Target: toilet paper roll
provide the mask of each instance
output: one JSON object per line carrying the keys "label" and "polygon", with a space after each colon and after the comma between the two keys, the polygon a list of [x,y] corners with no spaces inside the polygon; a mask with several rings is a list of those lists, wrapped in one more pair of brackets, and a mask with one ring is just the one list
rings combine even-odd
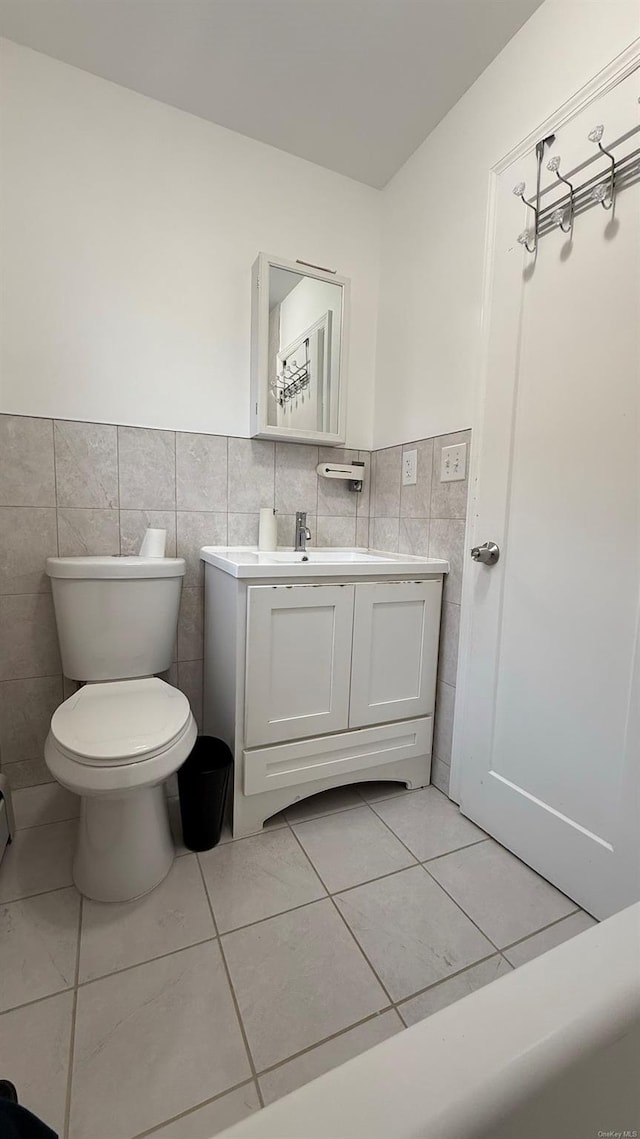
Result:
{"label": "toilet paper roll", "polygon": [[165,556],[166,542],[166,529],[154,528],[147,528],[145,532],[139,553],[141,557],[163,558]]}
{"label": "toilet paper roll", "polygon": [[277,547],[277,522],[275,509],[271,508],[261,508],[259,522],[259,534],[258,549],[265,551],[274,551]]}

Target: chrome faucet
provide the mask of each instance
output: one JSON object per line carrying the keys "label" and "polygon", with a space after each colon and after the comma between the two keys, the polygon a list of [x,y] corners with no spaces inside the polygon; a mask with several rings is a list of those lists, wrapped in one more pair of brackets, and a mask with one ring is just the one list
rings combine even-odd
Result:
{"label": "chrome faucet", "polygon": [[306,549],[306,543],[311,540],[311,533],[307,526],[307,512],[297,512],[295,524],[295,552],[304,552]]}

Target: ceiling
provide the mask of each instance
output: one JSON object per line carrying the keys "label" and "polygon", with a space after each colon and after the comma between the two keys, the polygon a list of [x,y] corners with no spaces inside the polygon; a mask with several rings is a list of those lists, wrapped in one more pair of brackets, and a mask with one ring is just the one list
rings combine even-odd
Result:
{"label": "ceiling", "polygon": [[99,76],[376,187],[383,186],[541,3],[537,0],[0,0],[0,34]]}

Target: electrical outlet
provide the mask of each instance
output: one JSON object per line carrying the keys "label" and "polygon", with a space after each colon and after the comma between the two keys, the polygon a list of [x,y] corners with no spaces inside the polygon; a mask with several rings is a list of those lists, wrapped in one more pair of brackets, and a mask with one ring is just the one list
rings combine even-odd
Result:
{"label": "electrical outlet", "polygon": [[442,448],[441,461],[440,481],[443,482],[462,480],[466,477],[467,443],[461,443]]}
{"label": "electrical outlet", "polygon": [[410,450],[404,450],[402,454],[402,485],[407,486],[417,484],[417,448]]}

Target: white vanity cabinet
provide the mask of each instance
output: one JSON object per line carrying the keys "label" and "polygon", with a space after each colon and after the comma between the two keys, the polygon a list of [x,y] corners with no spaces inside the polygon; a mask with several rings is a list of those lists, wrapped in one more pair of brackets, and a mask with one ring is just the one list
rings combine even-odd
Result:
{"label": "white vanity cabinet", "polygon": [[[385,563],[386,579],[365,562],[367,573],[355,579],[354,565],[323,567],[323,577],[309,564],[306,577],[287,580],[285,566],[276,568],[279,578],[239,577],[210,562],[206,563],[204,731],[225,740],[235,755],[233,829],[235,837],[260,831],[264,819],[299,799],[333,786],[366,780],[396,779],[414,787],[429,784],[442,585],[442,564],[422,559],[400,560],[404,574],[390,578],[395,562]],[[412,563],[418,562],[423,575],[411,574]]]}

